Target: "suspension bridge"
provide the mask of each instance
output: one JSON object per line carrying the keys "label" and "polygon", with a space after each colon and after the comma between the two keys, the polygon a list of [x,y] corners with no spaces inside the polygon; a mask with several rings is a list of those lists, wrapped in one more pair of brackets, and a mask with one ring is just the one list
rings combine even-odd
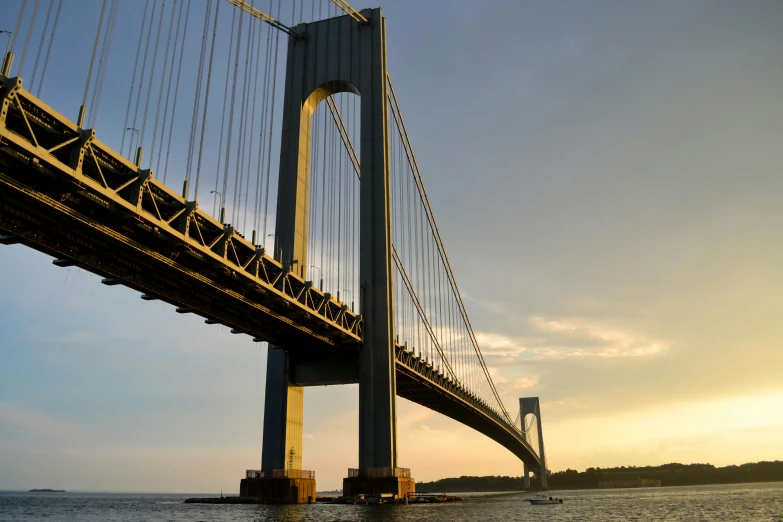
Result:
{"label": "suspension bridge", "polygon": [[[380,9],[355,10],[343,1],[147,0],[143,3],[106,0],[95,6],[92,46],[71,54],[86,74],[51,77],[52,57],[66,41],[72,5],[59,0],[20,1],[13,28],[0,28],[8,39],[0,76],[0,244],[22,244],[53,257],[57,267],[76,266],[99,275],[105,285],[123,285],[140,292],[143,300],[162,300],[183,314],[193,314],[269,345],[261,470],[248,470],[241,493],[264,500],[307,503],[315,493],[314,473],[302,469],[303,393],[308,385],[360,384],[358,468],[349,469],[345,493],[387,492],[402,496],[416,489],[408,469],[397,466],[396,395],[462,422],[503,445],[546,482],[546,464],[538,398],[524,398],[513,416],[504,405],[480,350],[441,238],[386,63],[386,22]],[[116,40],[136,42],[132,69],[121,96],[113,92],[110,117],[98,118]],[[81,103],[73,99],[73,120],[45,102],[47,95],[60,99],[65,84],[83,84]],[[15,19],[6,4],[4,23]]]}

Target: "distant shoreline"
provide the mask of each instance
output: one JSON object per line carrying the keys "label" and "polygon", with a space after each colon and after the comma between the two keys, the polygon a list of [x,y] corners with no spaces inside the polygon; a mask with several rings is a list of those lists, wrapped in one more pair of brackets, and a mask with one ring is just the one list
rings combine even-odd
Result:
{"label": "distant shoreline", "polygon": [[52,493],[60,493],[67,492],[64,490],[60,490],[44,488],[45,489],[32,489],[27,492],[33,492]]}
{"label": "distant shoreline", "polygon": [[[702,484],[664,485],[659,487],[631,488],[590,488],[586,487],[582,488],[576,487],[548,487],[546,491],[564,491],[597,490],[595,491],[634,489],[656,489],[667,488],[690,487],[713,486],[735,486],[761,484],[766,484],[783,483],[783,480],[773,480],[769,481],[743,482],[720,483]],[[532,487],[527,489],[491,490],[446,490],[446,493],[496,493],[500,494],[513,493],[531,493],[541,491],[537,488]],[[417,483],[417,492],[422,493],[443,493],[443,491],[428,490],[424,491],[419,491]]]}
{"label": "distant shoreline", "polygon": [[[717,468],[709,464],[694,464],[686,465],[675,463],[660,466],[603,468],[589,468],[583,472],[569,469],[554,473],[548,477],[548,489],[567,490],[590,489],[626,489],[611,487],[613,483],[650,481],[659,482],[661,487],[742,484],[756,483],[783,482],[783,461],[749,463],[738,466],[728,466]],[[539,482],[536,478],[531,479],[530,488],[525,489],[523,477],[498,476],[463,476],[456,478],[447,478],[432,482],[422,482],[417,484],[417,491],[450,492],[501,492],[535,490],[539,490]]]}

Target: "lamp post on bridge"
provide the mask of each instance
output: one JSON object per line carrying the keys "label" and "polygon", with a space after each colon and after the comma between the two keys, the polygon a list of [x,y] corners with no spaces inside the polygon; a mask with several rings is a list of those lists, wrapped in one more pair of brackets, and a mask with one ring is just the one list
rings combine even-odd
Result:
{"label": "lamp post on bridge", "polygon": [[352,298],[351,305],[351,311],[353,312],[354,305],[353,296],[352,292],[345,289],[341,290],[345,293],[347,293],[351,294]]}
{"label": "lamp post on bridge", "polygon": [[[126,127],[126,132],[129,131],[135,132],[136,141],[138,146],[139,132],[139,130],[135,128],[129,127],[127,129]],[[133,133],[132,135],[129,147],[130,147],[129,154],[133,149],[133,137],[134,139]]]}
{"label": "lamp post on bridge", "polygon": [[323,290],[323,279],[321,276],[321,270],[319,266],[314,265],[310,265],[310,268],[313,268],[318,269],[320,282],[319,289],[319,290]]}
{"label": "lamp post on bridge", "polygon": [[0,30],[0,34],[5,34],[8,36],[8,40],[2,62],[2,68],[0,71],[3,75],[7,76],[10,72],[10,63],[9,50],[13,32],[5,30]]}
{"label": "lamp post on bridge", "polygon": [[12,31],[4,30],[0,30],[0,34],[4,34],[8,35],[8,41],[4,55],[5,54],[7,54],[9,50],[10,45],[13,33]]}
{"label": "lamp post on bridge", "polygon": [[[278,258],[276,249],[277,248],[273,249],[273,257],[277,260],[283,263],[282,255],[282,251],[280,253],[279,260]],[[274,237],[275,239],[275,248],[277,245],[276,246],[277,241],[277,237],[275,233],[271,233],[266,235],[268,236],[266,237]],[[281,248],[282,249],[282,245]]]}
{"label": "lamp post on bridge", "polygon": [[213,190],[209,192],[212,194],[216,194],[220,199],[220,223],[223,224],[225,220],[225,203],[223,193],[219,191]]}

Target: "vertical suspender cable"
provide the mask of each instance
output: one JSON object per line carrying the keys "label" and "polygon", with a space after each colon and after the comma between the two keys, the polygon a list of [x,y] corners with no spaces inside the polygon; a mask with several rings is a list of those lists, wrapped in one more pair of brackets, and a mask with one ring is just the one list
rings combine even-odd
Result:
{"label": "vertical suspender cable", "polygon": [[[250,27],[248,31],[247,42],[245,53],[245,63],[244,70],[242,74],[242,82],[243,86],[242,91],[240,109],[239,136],[237,145],[236,166],[236,172],[237,188],[235,191],[235,210],[237,227],[239,227],[239,221],[242,216],[242,200],[243,190],[247,190],[244,184],[244,149],[247,135],[246,130],[247,120],[247,109],[249,85],[249,66],[251,62],[251,52],[256,24],[249,20]],[[243,230],[246,223],[247,219],[243,225]],[[244,214],[246,219],[246,207]]]}
{"label": "vertical suspender cable", "polygon": [[[351,188],[351,248],[351,279],[352,305],[358,297],[355,276],[357,251],[355,239],[356,237],[356,225],[357,221],[356,212],[356,188],[358,184],[358,180],[354,179]],[[355,114],[355,101],[356,95],[351,96],[351,106],[354,108],[348,118],[351,123],[351,132],[355,132],[353,127]],[[357,143],[354,136],[351,142]]]}
{"label": "vertical suspender cable", "polygon": [[244,180],[243,171],[244,150],[243,148],[245,136],[244,127],[246,120],[246,111],[247,91],[248,83],[247,79],[248,73],[249,50],[254,24],[249,20],[249,25],[247,37],[247,44],[244,55],[244,69],[241,74],[241,80],[242,90],[240,96],[239,122],[237,128],[237,142],[235,158],[235,185],[233,205],[232,220],[235,224],[236,228],[239,228],[239,222],[241,218],[241,206]]}
{"label": "vertical suspender cable", "polygon": [[110,55],[114,29],[119,5],[119,0],[112,0],[112,3],[109,14],[109,21],[106,33],[104,36],[104,41],[98,68],[96,87],[93,91],[93,95],[91,101],[91,114],[89,127],[95,128],[105,76],[107,66]]}
{"label": "vertical suspender cable", "polygon": [[15,49],[15,42],[21,28],[21,24],[26,8],[27,0],[22,0],[22,2],[16,23],[14,27],[8,47],[12,53]]}
{"label": "vertical suspender cable", "polygon": [[43,29],[41,35],[41,37],[35,59],[33,71],[30,84],[32,86],[37,78],[38,67],[40,60],[49,26],[49,23],[51,16],[55,0],[50,0],[49,7],[48,7]]}
{"label": "vertical suspender cable", "polygon": [[[156,7],[157,9],[157,0],[153,0],[153,4],[148,23],[145,20],[145,25],[148,25],[145,49],[138,78],[138,87],[135,104],[133,121],[130,127],[137,130],[138,113],[142,91],[142,87],[146,72],[146,67],[149,48],[151,38],[150,38]],[[142,142],[137,138],[137,143]]]}
{"label": "vertical suspender cable", "polygon": [[[248,132],[247,161],[247,176],[248,182],[247,189],[247,194],[245,198],[245,208],[247,208],[249,203],[251,175],[253,171],[253,156],[254,152],[257,158],[262,152],[254,147],[256,128],[256,102],[258,101],[259,67],[261,60],[261,45],[263,30],[265,24],[259,24],[256,30],[255,50],[252,52],[255,59],[252,69],[253,87],[253,107],[250,112],[250,132]],[[254,232],[258,231],[256,224],[258,220],[258,203],[253,206],[253,219],[251,223]],[[256,169],[255,174],[252,178],[254,195],[258,195],[258,187],[260,180],[258,176],[258,170]]]}
{"label": "vertical suspender cable", "polygon": [[41,97],[41,91],[49,60],[57,27],[62,6],[63,0],[58,0],[57,10],[56,10],[48,45],[43,65],[36,92],[36,96]]}
{"label": "vertical suspender cable", "polygon": [[196,90],[194,95],[194,99],[188,148],[185,178],[188,183],[186,188],[185,197],[189,197],[189,186],[191,178],[195,144],[198,124],[198,110],[200,106],[201,98],[201,91],[203,83],[203,72],[206,53],[206,49],[212,0],[208,0],[205,12],[205,16],[204,25],[202,31],[201,47],[199,55],[199,64],[196,79]]}
{"label": "vertical suspender cable", "polygon": [[152,98],[153,81],[155,76],[160,38],[161,30],[164,17],[166,0],[163,0],[160,11],[159,20],[153,51],[152,64],[147,87],[147,91],[141,129],[140,128],[139,142],[142,147],[145,141],[145,137],[150,99]]}
{"label": "vertical suspender cable", "polygon": [[221,115],[222,115],[220,133],[218,144],[218,154],[216,172],[216,181],[214,193],[213,208],[213,215],[215,215],[218,198],[218,194],[221,194],[220,201],[222,207],[225,202],[226,192],[226,185],[225,180],[222,187],[222,192],[218,192],[218,181],[220,177],[220,168],[223,151],[223,138],[225,125],[226,109],[226,104],[228,99],[229,77],[231,57],[233,51],[235,24],[238,10],[233,11],[231,30],[229,41],[229,48],[227,56],[225,77],[226,79],[223,98],[223,105]]}
{"label": "vertical suspender cable", "polygon": [[337,130],[336,125],[330,125],[331,146],[330,153],[330,206],[329,210],[330,214],[330,239],[329,243],[330,249],[329,257],[330,273],[330,278],[332,281],[333,294],[339,293],[339,287],[336,287],[337,283],[335,272],[337,272],[337,258],[336,254],[337,246],[337,191],[339,190],[338,181],[338,157]]}
{"label": "vertical suspender cable", "polygon": [[[266,24],[267,36],[264,70],[264,81],[262,93],[261,112],[261,119],[259,127],[259,139],[256,176],[257,178],[257,185],[255,205],[256,213],[256,218],[254,222],[254,229],[260,231],[260,199],[263,186],[263,174],[264,144],[268,103],[267,99],[269,80],[269,70],[271,47],[271,41],[272,27]],[[261,243],[266,245],[266,235],[261,235]],[[270,1],[270,13],[272,2]]]}
{"label": "vertical suspender cable", "polygon": [[[128,127],[130,111],[133,95],[134,83],[136,76],[139,58],[141,53],[141,45],[143,40],[144,30],[146,23],[146,16],[149,4],[149,0],[145,0],[145,5],[142,17],[142,26],[139,34],[139,38],[137,46],[137,49],[133,72],[130,84],[130,88],[124,123],[120,150],[121,154],[124,148],[124,144],[126,133],[125,131]],[[130,154],[132,151],[129,151],[129,156]]]}
{"label": "vertical suspender cable", "polygon": [[310,204],[308,211],[309,215],[308,235],[309,243],[307,264],[305,268],[309,273],[310,267],[315,265],[316,225],[318,194],[319,151],[319,137],[318,132],[319,128],[318,124],[322,110],[316,108],[311,119],[311,137],[310,141],[311,151],[311,157],[310,168],[311,176],[310,183],[311,191],[309,200]]}
{"label": "vertical suspender cable", "polygon": [[341,280],[341,266],[342,240],[341,236],[342,228],[342,196],[343,174],[343,166],[344,148],[338,148],[338,163],[337,186],[338,201],[337,212],[337,263],[337,294],[339,297],[342,285]]}
{"label": "vertical suspender cable", "polygon": [[179,88],[179,84],[181,76],[182,62],[187,34],[187,30],[189,19],[190,2],[186,2],[187,6],[186,8],[185,21],[182,38],[177,72],[174,90],[174,96],[172,104],[172,110],[169,125],[169,132],[166,156],[166,160],[164,166],[164,171],[163,180],[165,184],[167,174],[174,124],[176,116],[176,111]]}
{"label": "vertical suspender cable", "polygon": [[321,276],[323,280],[323,273],[326,269],[325,265],[326,235],[326,193],[327,171],[327,119],[325,113],[323,118],[323,144],[321,187],[321,210],[320,261]]}
{"label": "vertical suspender cable", "polygon": [[224,202],[227,198],[228,178],[228,173],[230,161],[230,153],[232,142],[233,120],[235,108],[236,87],[238,72],[238,66],[243,23],[244,17],[240,16],[239,21],[237,41],[234,60],[234,70],[231,94],[228,127],[228,132],[226,142],[226,156],[224,160],[224,169],[223,194]]}
{"label": "vertical suspender cable", "polygon": [[[326,249],[326,261],[327,285],[331,285],[332,281],[332,248],[333,244],[332,239],[333,235],[332,231],[333,215],[333,193],[334,171],[334,136],[332,125],[327,126],[328,145],[326,151],[326,158],[328,158],[327,175],[327,202],[326,211],[327,215],[325,243]],[[334,293],[332,289],[329,293]]]}
{"label": "vertical suspender cable", "polygon": [[[261,50],[262,32],[264,24],[259,24],[256,30],[257,39],[256,40],[254,53],[255,62],[253,68],[253,98],[252,102],[250,130],[248,134],[248,140],[250,145],[246,147],[248,152],[247,161],[248,188],[247,193],[249,197],[250,191],[250,173],[254,148],[253,146],[255,134],[256,103],[258,95],[258,74]],[[252,231],[257,232],[257,225],[256,227],[258,211],[257,202],[257,191],[259,183],[258,172],[256,169],[255,183],[253,192],[256,194],[256,204],[253,209]],[[260,150],[256,150],[256,155],[260,157]],[[245,207],[247,208],[248,200],[246,195]]]}
{"label": "vertical suspender cable", "polygon": [[169,72],[163,113],[163,124],[161,132],[161,145],[158,151],[158,156],[156,162],[155,172],[159,172],[163,148],[163,143],[165,140],[167,125],[169,120],[168,115],[172,81],[174,76],[174,64],[176,60],[177,49],[179,42],[179,32],[182,19],[182,13],[184,0],[180,2],[177,18],[177,22],[174,34],[174,43],[172,51],[170,64],[168,68]]}
{"label": "vertical suspender cable", "polygon": [[[154,161],[157,144],[159,122],[161,114],[161,104],[164,98],[163,93],[164,86],[168,77],[170,84],[171,72],[171,67],[166,67],[168,60],[171,47],[172,36],[176,37],[176,33],[169,32],[166,41],[166,45],[164,53],[163,66],[157,98],[157,104],[155,112],[155,117],[150,152],[150,168],[152,168],[152,161]],[[174,18],[178,0],[173,0],[170,18],[168,25],[169,28],[174,27]],[[155,168],[156,173],[159,165],[160,152]],[[164,118],[164,126],[165,124],[165,116]]]}
{"label": "vertical suspender cable", "polygon": [[91,79],[93,66],[101,32],[106,8],[107,0],[103,0],[98,27],[96,33],[93,49],[87,75],[82,103],[83,107],[86,104],[87,97]]}
{"label": "vertical suspender cable", "polygon": [[[269,183],[271,163],[271,150],[273,134],[273,124],[275,109],[275,102],[276,84],[279,43],[279,30],[275,37],[274,63],[273,68],[271,104],[271,114],[269,122],[269,127],[267,141],[268,145],[267,158],[267,165],[265,183],[266,184],[265,193],[264,224],[264,234],[266,237],[269,196]],[[280,4],[279,2],[277,16],[279,20],[280,12]]]}
{"label": "vertical suspender cable", "polygon": [[[243,133],[242,162],[243,175],[245,180],[244,185],[244,198],[243,231],[247,231],[248,206],[250,191],[250,176],[252,153],[253,148],[252,143],[255,121],[255,110],[258,81],[257,83],[257,75],[258,48],[254,49],[257,39],[260,43],[260,34],[261,26],[253,20],[251,23],[251,36],[248,43],[247,53],[248,55],[248,67],[246,75],[247,95],[246,109],[249,109],[249,114],[245,116],[245,125]],[[250,109],[251,101],[251,91],[252,93],[252,109]],[[250,84],[252,80],[252,89]]]}
{"label": "vertical suspender cable", "polygon": [[216,35],[216,29],[221,1],[217,1],[216,5],[214,17],[212,38],[210,48],[210,53],[207,76],[207,82],[202,119],[202,125],[198,156],[196,180],[194,190],[194,199],[197,199],[201,169],[206,124],[207,112],[211,82],[211,78],[214,54]]}
{"label": "vertical suspender cable", "polygon": [[[19,63],[17,75],[22,77],[22,72],[26,57],[31,37],[33,32],[38,10],[39,6],[40,0],[36,0],[34,6],[30,22],[28,31],[26,36],[22,54]],[[100,33],[100,26],[97,32]]]}

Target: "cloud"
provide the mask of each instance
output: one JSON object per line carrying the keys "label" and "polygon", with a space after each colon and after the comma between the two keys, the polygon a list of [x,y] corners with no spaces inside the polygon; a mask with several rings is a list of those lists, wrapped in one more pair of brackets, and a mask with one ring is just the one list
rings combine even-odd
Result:
{"label": "cloud", "polygon": [[519,341],[500,334],[487,332],[476,332],[475,336],[483,354],[506,357],[516,357],[526,350]]}
{"label": "cloud", "polygon": [[491,332],[477,332],[476,337],[483,354],[492,365],[503,366],[525,361],[581,359],[639,358],[661,356],[670,349],[669,343],[637,332],[617,328],[582,318],[551,319],[540,316],[531,316],[528,322],[531,328],[530,335],[513,338],[502,334]]}
{"label": "cloud", "polygon": [[510,383],[508,387],[514,390],[522,390],[534,387],[539,383],[539,376],[532,376],[530,377],[522,377],[518,378]]}
{"label": "cloud", "polygon": [[531,349],[534,359],[598,358],[649,357],[661,355],[669,350],[669,344],[663,341],[650,338],[637,332],[627,331],[579,318],[559,319],[551,319],[534,315],[530,320],[531,325],[543,335],[544,343]]}
{"label": "cloud", "polygon": [[69,420],[57,418],[42,412],[18,407],[8,402],[0,402],[0,433],[5,432],[4,440],[8,441],[27,442],[44,439],[49,441],[54,440],[66,442],[84,441],[88,439],[94,439],[95,433],[83,426]]}

